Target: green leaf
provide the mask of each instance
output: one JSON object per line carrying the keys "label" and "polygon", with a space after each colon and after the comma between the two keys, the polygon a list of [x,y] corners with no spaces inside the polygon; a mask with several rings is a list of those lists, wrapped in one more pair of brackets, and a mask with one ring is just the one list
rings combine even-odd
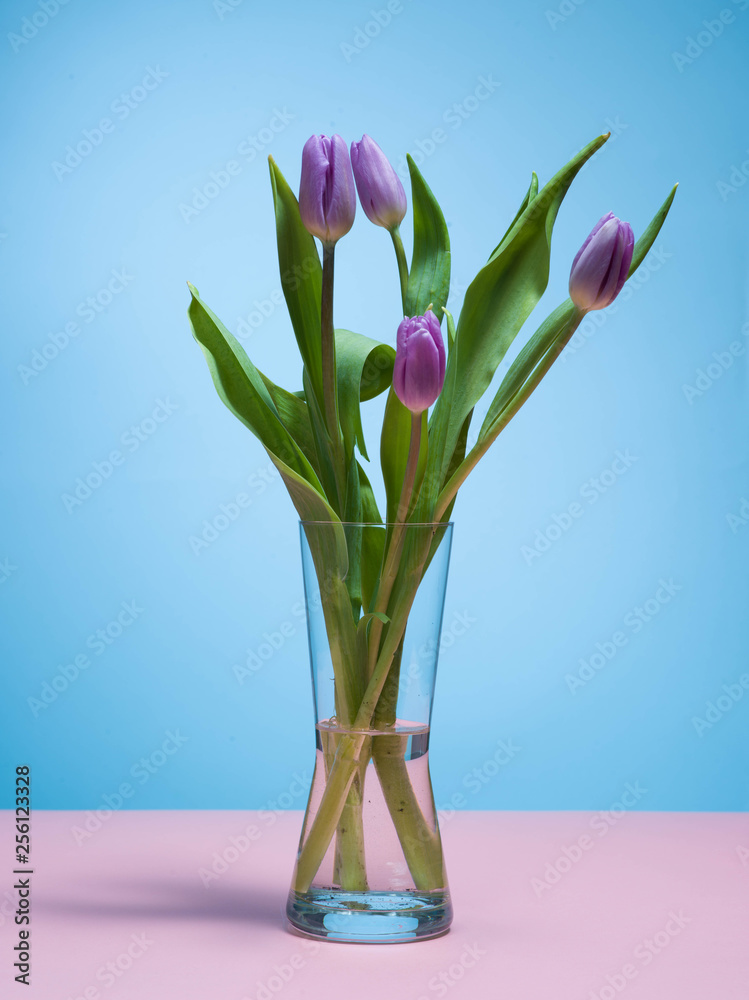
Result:
{"label": "green leaf", "polygon": [[385,624],[389,623],[390,619],[384,612],[373,612],[363,614],[358,622],[356,635],[357,655],[360,671],[363,675],[367,671],[369,656],[368,638],[369,626],[374,618]]}
{"label": "green leaf", "polygon": [[[469,430],[473,412],[472,410],[465,421],[445,476],[445,482],[448,482],[453,474],[460,466],[466,456],[467,442]],[[443,523],[449,522],[457,498],[457,494],[446,509],[440,520]],[[431,561],[433,553],[431,554],[429,561]]]}
{"label": "green leaf", "polygon": [[272,157],[269,157],[270,173],[274,199],[279,265],[282,287],[296,339],[303,362],[309,373],[318,400],[322,404],[321,311],[322,268],[314,238],[304,227],[299,212],[298,201]]}
{"label": "green leaf", "polygon": [[343,329],[336,329],[335,335],[338,393],[339,417],[343,433],[345,455],[349,464],[356,443],[364,458],[368,460],[361,420],[360,402],[372,399],[387,389],[391,384],[395,353],[391,346]]}
{"label": "green leaf", "polygon": [[332,444],[325,423],[324,416],[311,383],[307,369],[303,368],[303,382],[304,388],[303,395],[307,402],[311,431],[319,470],[320,480],[324,489],[324,495],[337,511],[337,488],[332,459]]}
{"label": "green leaf", "polygon": [[446,318],[447,334],[447,349],[448,353],[453,349],[455,340],[456,332],[455,322],[452,313],[443,307],[443,312]]}
{"label": "green leaf", "polygon": [[[468,435],[473,412],[472,410],[465,420],[462,428],[445,477],[448,480],[464,459],[466,452]],[[449,512],[447,516],[443,520],[449,519]]]}
{"label": "green leaf", "polygon": [[414,233],[413,252],[406,297],[406,314],[410,316],[423,314],[431,303],[437,319],[442,320],[442,307],[447,305],[450,283],[450,245],[448,231],[442,211],[435,197],[423,178],[412,157],[408,155],[407,159],[411,178]]}
{"label": "green leaf", "polygon": [[457,328],[455,346],[448,359],[445,387],[434,408],[430,425],[430,455],[426,478],[428,489],[423,496],[426,513],[436,499],[466,418],[490,384],[498,366],[514,339],[546,288],[549,274],[551,237],[554,223],[561,203],[573,179],[584,164],[606,142],[607,136],[600,136],[589,144],[558,172],[524,210],[506,237],[496,256],[483,267],[467,290]]}
{"label": "green leaf", "polygon": [[[395,523],[404,481],[410,443],[412,414],[400,401],[391,387],[387,400],[383,423],[381,442],[381,464],[387,499],[387,523]],[[419,488],[425,469],[428,444],[427,439],[427,412],[422,413],[422,428],[419,459],[415,482],[415,491]]]}
{"label": "green leaf", "polygon": [[365,610],[372,607],[382,568],[386,536],[386,532],[380,527],[382,520],[372,487],[361,465],[359,465],[359,484],[361,504],[361,520],[370,527],[364,527],[361,544],[361,583],[362,605]]}
{"label": "green leaf", "polygon": [[642,262],[651,248],[667,216],[675,196],[678,185],[676,184],[640,238],[636,241],[631,264],[627,278],[631,278]]}
{"label": "green leaf", "polygon": [[273,402],[280,419],[301,449],[319,476],[319,463],[310,421],[310,416],[307,404],[304,399],[295,393],[291,393],[274,383],[258,369],[258,373],[266,387]]}
{"label": "green leaf", "polygon": [[390,620],[384,612],[374,612],[363,615],[360,619],[358,625],[358,631],[362,631],[374,617],[384,624],[388,624]]}
{"label": "green leaf", "polygon": [[356,628],[346,582],[349,570],[349,557],[345,529],[333,509],[303,478],[276,456],[270,454],[271,458],[281,474],[301,521],[306,522],[304,528],[314,563],[320,589],[329,643],[336,681],[336,710],[342,723],[347,726],[352,723],[363,697],[365,682],[357,660]]}
{"label": "green leaf", "polygon": [[361,551],[362,543],[362,503],[359,472],[360,466],[352,452],[349,464],[346,488],[346,505],[343,518],[349,556],[349,570],[346,582],[354,619],[358,618],[362,602],[362,587],[361,583],[362,567]]}
{"label": "green leaf", "polygon": [[532,171],[532,179],[528,190],[515,217],[497,246],[489,257],[490,261],[495,258],[503,246],[513,228],[530,203],[534,200],[537,195],[539,184],[537,174]]}
{"label": "green leaf", "polygon": [[282,422],[278,409],[263,379],[238,342],[201,300],[197,290],[188,284],[192,297],[188,312],[194,335],[204,354],[217,392],[224,403],[261,441],[273,455],[284,459],[289,468],[306,480],[313,490],[322,493],[322,487],[316,473],[309,460]]}

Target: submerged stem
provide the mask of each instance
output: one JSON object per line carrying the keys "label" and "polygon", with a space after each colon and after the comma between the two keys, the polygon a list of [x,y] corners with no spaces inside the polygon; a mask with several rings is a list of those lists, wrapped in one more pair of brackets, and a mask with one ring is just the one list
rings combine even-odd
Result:
{"label": "submerged stem", "polygon": [[326,425],[332,448],[332,458],[338,496],[338,509],[341,514],[345,503],[345,462],[339,420],[334,322],[333,315],[335,243],[323,243],[323,256],[321,306],[321,353],[323,396],[323,405]]}
{"label": "submerged stem", "polygon": [[412,573],[406,578],[373,672],[350,732],[340,735],[336,753],[317,812],[299,854],[294,879],[294,890],[299,893],[307,892],[320,866],[341,818],[352,783],[360,765],[365,764],[371,749],[368,735],[376,708],[396,652],[405,632],[409,614],[420,582],[419,567],[423,567],[428,556],[429,544],[423,553],[419,552]]}
{"label": "submerged stem", "polygon": [[[441,839],[436,821],[432,824],[425,817],[418,799],[414,791],[406,765],[405,754],[409,736],[403,735],[379,736],[373,741],[373,760],[386,803],[416,888],[423,891],[442,889],[446,886]],[[435,812],[431,784],[429,790],[431,808]]]}

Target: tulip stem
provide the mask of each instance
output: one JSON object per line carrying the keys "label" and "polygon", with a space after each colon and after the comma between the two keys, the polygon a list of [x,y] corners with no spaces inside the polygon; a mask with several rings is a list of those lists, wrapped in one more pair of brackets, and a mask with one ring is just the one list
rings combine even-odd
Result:
{"label": "tulip stem", "polygon": [[405,522],[408,516],[413,494],[421,446],[422,418],[422,413],[415,413],[411,412],[411,427],[408,456],[403,485],[396,517],[398,523]]}
{"label": "tulip stem", "polygon": [[406,313],[407,292],[409,275],[408,265],[402,239],[400,235],[400,231],[398,225],[390,231],[396,255],[400,279],[403,312]]}
{"label": "tulip stem", "polygon": [[[378,590],[375,611],[386,614],[397,574],[399,561],[405,537],[405,524],[411,504],[421,448],[423,413],[412,413],[409,449],[403,485],[392,533]],[[380,649],[380,642],[384,625],[380,618],[374,616],[370,625],[369,640],[368,681],[373,674]]]}
{"label": "tulip stem", "polygon": [[340,734],[335,756],[328,774],[324,791],[313,820],[307,825],[307,817],[304,829],[306,836],[300,848],[294,878],[294,888],[297,893],[307,892],[331,842],[343,812],[354,777],[371,752],[367,734],[395,654],[405,632],[409,615],[420,580],[406,583],[399,594],[399,599],[373,673],[358,712],[349,732]]}
{"label": "tulip stem", "polygon": [[321,301],[321,357],[323,388],[323,399],[325,420],[333,451],[333,461],[339,505],[339,513],[343,511],[345,500],[345,463],[339,421],[336,364],[335,337],[333,318],[334,264],[335,242],[323,242],[322,288]]}

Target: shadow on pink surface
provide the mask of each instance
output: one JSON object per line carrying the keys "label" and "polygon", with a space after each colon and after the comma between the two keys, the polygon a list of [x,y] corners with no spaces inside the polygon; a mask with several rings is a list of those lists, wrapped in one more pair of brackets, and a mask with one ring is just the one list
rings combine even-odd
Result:
{"label": "shadow on pink surface", "polygon": [[96,884],[96,898],[86,899],[44,894],[36,906],[36,914],[42,918],[45,913],[63,916],[78,916],[87,920],[100,918],[113,921],[150,919],[201,922],[205,921],[236,922],[243,924],[259,924],[280,927],[286,898],[286,891],[274,892],[268,889],[249,890],[242,885],[228,883],[215,886],[208,890],[181,877],[173,879],[126,879],[98,880]]}
{"label": "shadow on pink surface", "polygon": [[[389,1000],[632,1000],[747,1000],[749,976],[749,822],[740,814],[658,814],[633,811],[604,823],[600,813],[456,812],[442,828],[456,918],[448,935],[423,942],[387,946],[323,943],[286,932],[282,916],[302,820],[301,812],[283,814],[245,850],[227,851],[259,817],[247,812],[121,812],[113,814],[94,836],[82,840],[73,833],[86,818],[80,813],[36,812],[33,827],[34,872],[31,935],[31,985],[23,994],[34,1000],[270,1000],[316,1000],[332,996],[381,1000],[385,988]],[[13,876],[7,868],[0,889],[0,954],[11,955],[17,932],[8,904]],[[0,857],[12,857],[10,813],[0,815]]]}

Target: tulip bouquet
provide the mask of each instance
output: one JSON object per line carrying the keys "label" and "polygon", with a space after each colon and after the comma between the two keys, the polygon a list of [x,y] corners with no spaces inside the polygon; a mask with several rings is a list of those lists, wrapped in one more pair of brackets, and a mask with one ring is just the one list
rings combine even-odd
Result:
{"label": "tulip bouquet", "polygon": [[[675,187],[636,243],[631,226],[608,213],[596,224],[572,262],[568,298],[545,318],[519,351],[493,397],[471,449],[466,446],[473,415],[503,359],[548,285],[552,229],[564,196],[578,171],[609,137],[603,134],[586,146],[541,189],[535,174],[516,214],[468,288],[457,322],[448,309],[451,258],[448,231],[440,206],[413,160],[408,158],[414,235],[410,265],[399,232],[408,207],[403,185],[378,145],[367,134],[349,150],[340,136],[314,136],[304,145],[298,201],[272,157],[270,168],[282,286],[301,359],[301,390],[288,392],[253,366],[243,349],[190,285],[189,319],[222,401],[260,440],[280,473],[303,524],[327,526],[307,535],[320,587],[334,678],[336,735],[325,747],[325,783],[312,815],[308,814],[294,878],[295,892],[307,892],[335,836],[337,885],[354,891],[367,889],[361,821],[363,768],[375,752],[370,734],[396,728],[399,655],[415,595],[440,542],[461,485],[548,372],[588,311],[606,308],[643,261],[664,222],[675,193]],[[357,197],[368,220],[389,232],[395,250],[402,304],[401,322],[376,314],[387,338],[380,342],[333,325],[334,263],[337,243],[353,226]],[[377,770],[415,888],[428,892],[445,884],[439,835],[424,829],[424,814],[408,787],[408,775],[394,765]],[[362,461],[369,461],[359,406],[387,391],[380,447],[385,504],[381,509]],[[408,533],[409,525],[428,525],[429,531]],[[394,332],[395,350],[386,340]]]}

